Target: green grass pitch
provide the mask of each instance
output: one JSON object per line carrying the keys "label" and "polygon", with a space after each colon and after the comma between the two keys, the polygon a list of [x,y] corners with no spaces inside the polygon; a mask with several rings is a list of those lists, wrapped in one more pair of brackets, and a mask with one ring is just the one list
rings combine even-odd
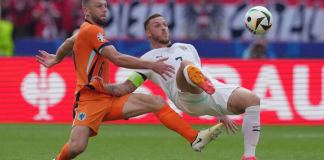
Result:
{"label": "green grass pitch", "polygon": [[[193,152],[189,145],[183,138],[160,125],[116,125],[106,124],[101,126],[100,133],[97,137],[91,138],[87,151],[77,158],[79,160],[174,160],[240,160],[242,153],[243,143],[241,134],[231,135],[223,134],[215,141],[211,143],[200,153]],[[51,160],[59,151],[68,138],[70,129],[70,125],[54,125],[0,124],[0,160]],[[261,160],[324,160],[324,126],[263,126],[257,152],[257,157]],[[194,128],[201,129],[209,126],[194,125]]]}

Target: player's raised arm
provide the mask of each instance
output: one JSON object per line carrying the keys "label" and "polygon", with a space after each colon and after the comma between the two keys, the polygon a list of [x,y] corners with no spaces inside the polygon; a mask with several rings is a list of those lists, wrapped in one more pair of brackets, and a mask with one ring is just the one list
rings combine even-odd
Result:
{"label": "player's raised arm", "polygon": [[127,68],[136,69],[150,69],[159,74],[165,79],[167,79],[167,77],[165,76],[171,77],[175,73],[174,68],[173,66],[163,63],[169,58],[164,58],[159,60],[155,62],[151,61],[143,60],[139,58],[131,56],[126,55],[119,52],[111,45],[104,47],[101,53],[102,55],[118,66]]}
{"label": "player's raised arm", "polygon": [[51,54],[43,50],[39,50],[39,54],[35,56],[37,61],[38,62],[48,68],[53,66],[61,62],[65,57],[71,53],[72,53],[73,47],[76,37],[77,34],[75,34],[69,38],[66,39],[60,46],[56,52],[56,54]]}

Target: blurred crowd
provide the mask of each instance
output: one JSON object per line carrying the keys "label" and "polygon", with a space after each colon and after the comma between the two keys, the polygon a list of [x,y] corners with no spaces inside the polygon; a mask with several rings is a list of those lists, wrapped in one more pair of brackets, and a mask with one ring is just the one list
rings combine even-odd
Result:
{"label": "blurred crowd", "polygon": [[[301,0],[295,3],[288,0],[266,0],[268,5],[276,14],[277,18],[271,34],[267,35],[264,40],[258,40],[246,33],[242,20],[245,12],[252,4],[250,3],[262,0],[227,1],[219,0],[183,0],[188,3],[179,3],[174,0],[167,0],[163,3],[159,0],[149,0],[145,1],[133,0],[114,0],[109,9],[108,23],[105,29],[109,31],[108,36],[112,39],[119,39],[123,40],[136,39],[143,40],[144,34],[141,21],[149,13],[159,11],[168,19],[169,27],[174,38],[190,40],[209,40],[219,42],[224,40],[228,40],[234,43],[247,40],[254,42],[248,47],[244,46],[245,50],[243,54],[239,46],[239,54],[234,54],[243,58],[275,58],[274,54],[269,52],[268,41],[295,42],[324,42],[324,33],[322,29],[324,11],[324,0]],[[35,51],[25,51],[36,43],[17,43],[17,40],[38,40],[44,42],[59,41],[68,37],[80,26],[84,19],[84,17],[81,6],[81,0],[0,0],[0,56],[10,56],[19,53],[31,54]],[[293,55],[300,55],[299,44],[295,45],[287,43],[287,50],[293,52]],[[320,49],[306,46],[313,53]],[[215,43],[209,45],[211,49],[216,46]],[[147,47],[144,43],[140,48]],[[183,9],[181,13],[179,15],[179,9]],[[283,50],[285,46],[278,49]],[[176,6],[181,4],[181,8]]]}
{"label": "blurred crowd", "polygon": [[[63,39],[71,35],[80,25],[83,21],[84,18],[82,13],[81,0],[0,0],[0,5],[1,13],[0,17],[1,21],[0,27],[3,31],[0,35],[1,38],[5,43],[0,44],[0,49],[1,55],[7,55],[5,53],[10,53],[12,56],[14,45],[14,39],[34,38],[38,39],[47,40]],[[219,29],[222,24],[220,19],[222,10],[220,6],[210,0],[202,0],[198,2],[190,0],[186,8],[187,22],[189,27],[186,32],[189,38],[199,38],[208,39],[212,37],[219,37]],[[133,36],[127,35],[125,36],[130,38]],[[197,30],[197,32],[192,32],[192,30]],[[135,4],[135,1],[130,4]],[[170,1],[169,3],[175,3]]]}
{"label": "blurred crowd", "polygon": [[186,33],[188,37],[188,38],[199,39],[216,39],[220,38],[221,27],[222,27],[224,22],[223,17],[224,11],[221,4],[214,0],[199,0],[201,1],[190,0],[185,9],[186,29]]}
{"label": "blurred crowd", "polygon": [[33,37],[45,39],[54,39],[60,37],[64,38],[72,33],[74,29],[78,27],[83,20],[80,0],[1,0],[1,19],[6,20],[13,23],[13,37],[18,38]]}
{"label": "blurred crowd", "polygon": [[[83,15],[81,7],[81,0],[0,0],[1,8],[1,18],[12,23],[14,27],[13,33],[13,37],[16,38],[35,37],[49,40],[57,38],[64,38],[72,34],[75,29],[83,22]],[[186,8],[187,24],[195,24],[193,25],[188,25],[187,32],[188,37],[193,38],[201,38],[208,39],[212,37],[218,37],[220,28],[221,27],[222,7],[213,1],[209,0],[202,0],[198,3],[192,0],[190,0]],[[192,32],[192,30],[196,30],[200,32]]]}

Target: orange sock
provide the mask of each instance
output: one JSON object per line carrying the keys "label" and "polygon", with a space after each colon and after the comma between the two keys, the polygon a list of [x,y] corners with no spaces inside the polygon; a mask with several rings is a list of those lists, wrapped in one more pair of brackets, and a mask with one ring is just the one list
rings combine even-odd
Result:
{"label": "orange sock", "polygon": [[62,149],[60,153],[55,159],[56,160],[71,160],[68,155],[68,144],[65,144]]}
{"label": "orange sock", "polygon": [[185,121],[174,111],[167,105],[165,105],[158,111],[154,113],[163,125],[172,130],[180,134],[181,135],[189,141],[189,143],[192,143],[196,138],[198,134],[198,131],[195,130]]}

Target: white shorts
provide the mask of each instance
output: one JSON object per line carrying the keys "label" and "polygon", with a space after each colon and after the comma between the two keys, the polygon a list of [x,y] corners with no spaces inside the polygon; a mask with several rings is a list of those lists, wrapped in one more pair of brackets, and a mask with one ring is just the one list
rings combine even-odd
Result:
{"label": "white shorts", "polygon": [[208,95],[207,93],[203,92],[200,94],[194,94],[186,92],[182,92],[178,90],[174,95],[174,103],[177,107],[178,108],[184,112],[192,116],[198,116],[209,115],[213,116],[226,115],[233,115],[233,113],[229,112],[227,109],[227,103],[230,96],[234,90],[238,88],[238,86],[231,85],[227,85],[216,80],[212,80],[216,90],[214,94],[212,95]]}

